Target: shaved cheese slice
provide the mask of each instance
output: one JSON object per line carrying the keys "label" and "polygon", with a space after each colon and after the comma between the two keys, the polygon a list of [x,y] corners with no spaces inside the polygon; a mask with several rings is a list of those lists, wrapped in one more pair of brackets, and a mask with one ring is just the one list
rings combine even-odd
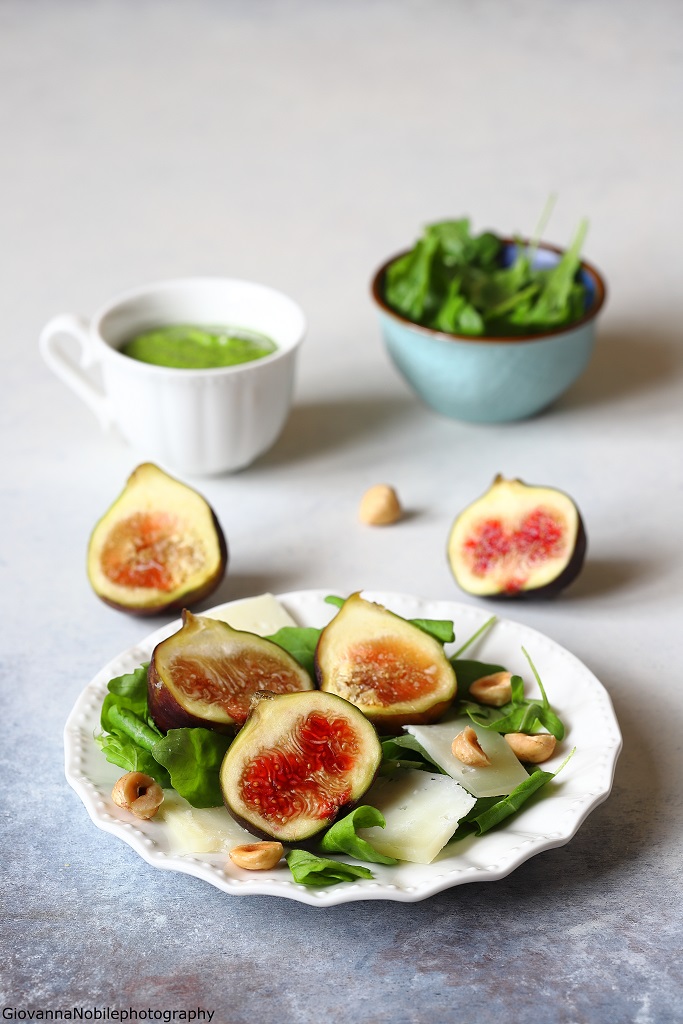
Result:
{"label": "shaved cheese slice", "polygon": [[297,624],[278,600],[270,592],[262,595],[222,605],[208,612],[207,616],[227,622],[233,629],[255,633],[261,636],[269,636],[275,633],[281,628],[287,626],[297,626]]}
{"label": "shaved cheese slice", "polygon": [[377,808],[385,816],[386,828],[376,826],[358,830],[358,835],[370,842],[377,851],[400,860],[423,864],[431,863],[452,836],[460,820],[475,804],[475,799],[447,775],[434,774],[414,769],[400,769],[390,775],[378,778],[363,798],[363,803]]}
{"label": "shaved cheese slice", "polygon": [[195,808],[177,793],[166,790],[164,794],[164,801],[155,820],[162,820],[166,827],[169,840],[169,853],[177,855],[208,853],[227,853],[237,845],[254,842],[254,837],[239,826],[228,813],[225,807],[205,808]]}
{"label": "shaved cheese slice", "polygon": [[[518,785],[528,778],[527,773],[502,735],[472,723],[468,717],[461,716],[439,724],[424,726],[406,726],[405,728],[420,744],[433,761],[477,798],[508,795]],[[451,748],[453,738],[469,725],[474,729],[481,747],[492,763],[485,767],[473,767],[464,764],[453,755]]]}

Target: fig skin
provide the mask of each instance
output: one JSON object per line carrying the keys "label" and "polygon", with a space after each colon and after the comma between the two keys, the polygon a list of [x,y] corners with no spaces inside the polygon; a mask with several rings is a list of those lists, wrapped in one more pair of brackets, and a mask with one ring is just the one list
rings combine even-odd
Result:
{"label": "fig skin", "polygon": [[[440,643],[409,622],[380,605],[366,600],[357,593],[350,596],[334,618],[321,633],[316,649],[315,660],[316,677],[321,691],[333,693],[354,704],[383,735],[397,735],[405,725],[429,724],[439,719],[452,704],[457,692],[457,677]],[[417,676],[427,668],[438,670],[439,683],[436,689],[400,698],[400,693],[393,702],[382,703],[375,689],[376,701],[372,701],[369,687],[363,688],[363,680],[356,681],[342,670],[335,673],[342,659],[339,652],[340,638],[343,656],[343,630],[347,630],[351,653],[354,645],[366,643],[372,645],[373,653],[380,652],[384,643],[390,656],[397,640],[400,646],[398,666],[415,657],[414,670]],[[350,655],[346,664],[351,666],[359,664],[359,659]]]}
{"label": "fig skin", "polygon": [[149,713],[158,729],[165,733],[171,729],[182,728],[209,728],[213,731],[228,735],[234,735],[238,729],[236,723],[210,723],[205,719],[194,715],[181,706],[164,683],[157,670],[152,656],[148,669],[148,703]]}
{"label": "fig skin", "polygon": [[371,711],[363,712],[369,721],[373,723],[382,736],[395,736],[401,734],[405,725],[423,725],[435,723],[443,716],[453,703],[453,697],[439,703],[422,712],[399,713],[393,714],[375,713]]}
{"label": "fig skin", "polygon": [[[96,524],[89,539],[87,559],[87,574],[94,591],[103,602],[116,610],[142,617],[177,611],[202,601],[217,589],[227,571],[229,556],[227,541],[215,512],[199,492],[167,474],[153,463],[142,463],[131,473],[122,492]],[[101,560],[114,530],[120,525],[125,532],[126,515],[129,521],[136,516],[170,513],[179,515],[181,526],[189,514],[192,527],[183,536],[184,541],[201,543],[206,562],[194,568],[186,580],[168,590],[151,586],[136,586],[112,581],[102,567]],[[132,527],[131,536],[136,536]]]}
{"label": "fig skin", "polygon": [[[257,692],[253,698],[249,717],[226,753],[220,770],[221,786],[226,808],[235,821],[257,838],[295,844],[304,848],[315,849],[321,833],[360,802],[377,775],[382,757],[382,749],[374,728],[355,706],[335,695],[314,690],[284,694]],[[359,749],[350,768],[331,773],[335,781],[345,778],[349,783],[349,797],[331,808],[327,816],[305,815],[295,816],[278,825],[254,809],[251,814],[240,793],[240,785],[246,768],[262,752],[286,752],[288,732],[305,722],[310,712],[334,720],[344,719],[355,735]],[[300,793],[300,783],[294,781],[290,793]],[[315,782],[314,772],[306,775],[306,782]],[[324,794],[324,783],[329,774],[318,780]],[[253,745],[254,757],[250,757],[250,745]],[[297,744],[294,749],[303,750],[303,746]]]}
{"label": "fig skin", "polygon": [[[466,593],[489,600],[514,601],[531,601],[553,599],[574,581],[582,570],[587,550],[587,536],[583,519],[575,501],[565,492],[551,486],[529,485],[518,479],[507,480],[499,473],[487,491],[463,510],[453,523],[448,539],[447,554],[449,565],[456,582]],[[472,523],[471,529],[487,515],[487,507],[496,508],[494,515],[514,524],[520,511],[546,508],[555,512],[559,520],[564,519],[568,533],[569,542],[563,556],[554,558],[557,564],[555,574],[547,570],[553,559],[541,560],[537,566],[526,566],[527,577],[521,585],[509,587],[502,581],[479,582],[467,566],[462,551],[463,536],[466,535],[468,520]],[[484,571],[479,578],[483,581],[487,575]],[[499,513],[504,505],[507,513]]]}
{"label": "fig skin", "polygon": [[[159,643],[154,649],[148,668],[148,704],[150,715],[159,729],[166,732],[170,729],[189,727],[202,727],[228,735],[236,733],[242,725],[243,716],[222,706],[213,716],[201,713],[201,698],[186,693],[176,684],[178,693],[174,693],[174,679],[164,679],[164,669],[170,677],[169,650],[181,650],[184,643],[188,662],[200,665],[207,652],[218,661],[223,657],[226,666],[222,678],[229,684],[231,680],[230,661],[251,649],[252,656],[261,654],[271,662],[276,660],[279,670],[287,673],[290,681],[297,684],[299,690],[314,690],[314,684],[309,675],[290,654],[271,641],[254,634],[234,629],[221,620],[197,616],[185,609],[182,614],[182,627],[177,632]],[[268,684],[267,668],[265,674],[255,679],[252,686],[245,685],[241,690],[227,689],[227,697],[232,696],[237,704]],[[219,680],[214,686],[220,693],[221,687]]]}

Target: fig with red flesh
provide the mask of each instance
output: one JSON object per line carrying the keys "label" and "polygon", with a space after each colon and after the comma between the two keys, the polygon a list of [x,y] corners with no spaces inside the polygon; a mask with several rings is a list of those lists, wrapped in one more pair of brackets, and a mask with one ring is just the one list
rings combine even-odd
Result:
{"label": "fig with red flesh", "polygon": [[222,732],[231,732],[242,725],[248,716],[251,698],[256,691],[267,689],[279,694],[314,689],[314,684],[309,675],[290,654],[271,641],[252,633],[236,630],[220,620],[195,615],[184,610],[182,629],[157,645],[153,652],[148,671],[148,706],[155,723],[163,731],[173,728],[200,726]]}
{"label": "fig with red flesh", "polygon": [[87,563],[89,580],[97,595],[115,608],[143,616],[180,609],[204,598],[216,589],[225,574],[228,557],[224,534],[211,507],[198,492],[168,475],[154,464],[146,463],[135,468],[121,494],[96,525],[89,541]]}
{"label": "fig with red flesh", "polygon": [[334,695],[317,691],[278,695],[262,693],[255,696],[251,713],[227,752],[221,766],[220,779],[225,805],[233,817],[255,835],[288,843],[298,843],[309,839],[328,827],[345,807],[358,802],[373,781],[382,757],[381,745],[374,728],[354,706]]}
{"label": "fig with red flesh", "polygon": [[554,596],[571,583],[581,570],[585,557],[587,541],[584,525],[577,506],[567,494],[554,488],[528,485],[517,479],[507,480],[498,475],[487,492],[463,511],[454,522],[448,541],[448,558],[455,580],[464,591],[480,597],[535,598]]}
{"label": "fig with red flesh", "polygon": [[429,723],[440,717],[454,699],[457,686],[455,672],[445,653],[441,643],[408,621],[394,614],[379,604],[368,601],[354,593],[320,634],[315,656],[316,672],[320,690],[338,695],[356,705],[381,733],[396,733],[404,725]]}

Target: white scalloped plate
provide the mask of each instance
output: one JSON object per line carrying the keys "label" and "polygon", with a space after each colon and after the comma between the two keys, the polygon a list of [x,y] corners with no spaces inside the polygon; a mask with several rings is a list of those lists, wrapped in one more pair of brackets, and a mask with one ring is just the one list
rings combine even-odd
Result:
{"label": "white scalloped plate", "polygon": [[[537,631],[501,618],[466,655],[484,661],[501,664],[525,677],[528,692],[532,692],[529,668],[520,648],[525,647],[534,661],[552,703],[567,726],[567,737],[545,769],[554,771],[573,746],[577,750],[563,772],[505,826],[486,835],[449,844],[432,864],[371,865],[374,880],[361,880],[313,890],[294,882],[285,863],[269,872],[247,872],[236,867],[223,855],[180,856],[173,854],[163,821],[139,821],[113,804],[110,792],[121,771],[107,762],[93,740],[108,679],[130,671],[149,658],[155,645],[180,627],[180,619],[166,625],[103,667],[79,697],[65,725],[65,775],[98,827],[121,838],[154,867],[188,873],[234,895],[264,894],[286,897],[318,907],[360,900],[387,899],[413,903],[461,883],[501,879],[535,854],[568,843],[592,809],[608,797],[622,740],[609,696],[595,676],[573,655]],[[395,593],[364,592],[364,596],[407,618],[420,617],[454,620],[457,639],[462,644],[490,615],[476,607],[449,602],[430,601]],[[321,627],[336,613],[323,599],[329,591],[301,591],[277,596],[299,625]]]}

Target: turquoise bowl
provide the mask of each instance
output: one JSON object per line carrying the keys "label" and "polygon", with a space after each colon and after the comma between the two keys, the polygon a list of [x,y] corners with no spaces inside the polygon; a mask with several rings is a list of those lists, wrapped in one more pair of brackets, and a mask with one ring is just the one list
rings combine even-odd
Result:
{"label": "turquoise bowl", "polygon": [[[586,288],[585,312],[577,322],[557,330],[521,336],[501,337],[476,337],[449,334],[415,324],[389,307],[383,297],[384,277],[388,267],[404,253],[399,253],[381,266],[372,280],[372,295],[377,306],[385,345],[393,362],[414,392],[434,411],[451,418],[470,422],[495,423],[524,419],[538,413],[556,400],[578,379],[588,364],[595,344],[596,320],[605,300],[606,286],[600,273],[588,263],[582,261],[579,276]],[[534,266],[550,267],[559,261],[563,251],[544,242],[537,249]],[[517,246],[512,240],[504,240],[503,263],[512,261]]]}

